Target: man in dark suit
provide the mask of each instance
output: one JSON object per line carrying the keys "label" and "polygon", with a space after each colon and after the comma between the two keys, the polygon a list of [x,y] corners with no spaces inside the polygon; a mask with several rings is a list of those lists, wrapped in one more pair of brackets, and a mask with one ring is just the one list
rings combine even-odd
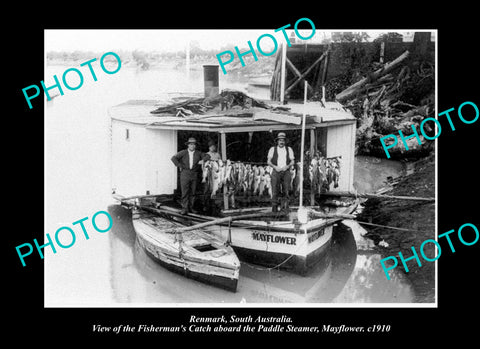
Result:
{"label": "man in dark suit", "polygon": [[200,162],[206,156],[201,152],[195,149],[197,144],[195,138],[190,137],[186,143],[187,149],[182,150],[176,154],[171,159],[172,161],[180,170],[181,199],[182,209],[181,214],[187,214],[188,212],[192,212],[196,213],[193,209],[197,184],[202,168]]}

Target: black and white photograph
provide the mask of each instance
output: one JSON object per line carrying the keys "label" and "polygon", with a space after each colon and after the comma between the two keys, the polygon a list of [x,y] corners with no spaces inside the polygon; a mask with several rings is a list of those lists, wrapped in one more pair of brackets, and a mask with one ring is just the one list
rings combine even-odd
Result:
{"label": "black and white photograph", "polygon": [[[76,22],[73,14],[29,21],[23,31],[8,30],[4,56],[11,62],[4,69],[13,76],[6,83],[10,144],[5,150],[6,188],[14,194],[4,200],[7,272],[7,333],[21,345],[30,338],[58,344],[92,344],[181,345],[187,340],[197,346],[235,342],[252,345],[257,338],[270,340],[296,337],[296,342],[321,346],[354,341],[355,345],[386,345],[396,343],[435,344],[449,338],[470,338],[475,334],[477,252],[480,238],[476,199],[479,193],[475,158],[479,116],[477,44],[472,12],[454,6],[450,16],[437,16],[434,6],[427,11],[406,3],[349,5],[336,3],[332,11],[322,4],[300,10],[300,4],[277,4],[269,11],[249,6],[202,4],[202,12],[184,3],[179,10],[162,3],[149,12],[146,4],[135,4],[125,17],[94,10]],[[45,4],[45,12],[54,12],[55,4]]]}
{"label": "black and white photograph", "polygon": [[[54,253],[45,246],[45,306],[212,306],[383,306],[436,306],[436,263],[408,260],[410,247],[436,237],[435,210],[436,179],[435,122],[421,123],[436,112],[436,31],[320,31],[313,26],[309,29],[259,30],[45,30],[45,87],[49,87],[45,113],[46,231],[62,245],[73,244],[71,230],[75,231],[74,245]],[[435,255],[435,244],[428,244],[422,253],[432,260]],[[405,146],[397,130],[404,131]],[[404,251],[404,265],[397,251]],[[411,132],[416,126],[417,138]]]}

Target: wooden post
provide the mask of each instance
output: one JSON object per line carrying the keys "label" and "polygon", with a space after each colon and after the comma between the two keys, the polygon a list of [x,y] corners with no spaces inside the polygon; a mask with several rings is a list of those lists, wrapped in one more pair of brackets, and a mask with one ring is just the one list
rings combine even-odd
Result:
{"label": "wooden post", "polygon": [[327,73],[329,61],[330,45],[327,49],[327,55],[325,58],[321,80],[321,85],[324,86],[325,86],[325,84]]}
{"label": "wooden post", "polygon": [[282,44],[282,51],[281,68],[280,87],[280,100],[281,104],[284,104],[285,92],[286,69],[286,52],[287,50],[285,44]]}
{"label": "wooden post", "polygon": [[[315,148],[315,133],[316,133],[314,128],[313,127],[310,131],[310,154],[314,154]],[[315,193],[312,187],[310,190],[310,205],[313,206],[315,205]]]}
{"label": "wooden post", "polygon": [[300,178],[299,185],[300,187],[299,204],[300,209],[303,205],[303,187],[304,165],[304,152],[305,134],[306,112],[307,90],[307,85],[308,83],[305,79],[304,90],[304,104],[302,120],[301,144],[300,158],[301,164]]}
{"label": "wooden post", "polygon": [[281,50],[277,52],[275,60],[275,65],[274,72],[272,77],[272,81],[270,87],[270,96],[271,100],[275,100],[273,101],[279,100],[279,88],[278,86],[279,84],[281,64],[280,62],[282,54]]}
{"label": "wooden post", "polygon": [[[221,132],[220,134],[221,138],[221,146],[222,160],[225,162],[227,159],[226,138],[226,134],[225,132]],[[224,208],[226,211],[229,207],[228,198],[228,192],[227,194],[228,189],[226,185],[224,183],[223,190]]]}
{"label": "wooden post", "polygon": [[324,62],[322,75],[321,80],[322,94],[322,98],[321,100],[324,106],[326,105],[326,99],[325,84],[327,73],[327,72],[329,61],[330,46],[329,45],[327,51],[327,55],[325,58]]}

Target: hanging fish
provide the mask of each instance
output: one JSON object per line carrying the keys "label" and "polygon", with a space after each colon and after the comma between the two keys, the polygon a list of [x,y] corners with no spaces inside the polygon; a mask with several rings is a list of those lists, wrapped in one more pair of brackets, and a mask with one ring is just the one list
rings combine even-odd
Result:
{"label": "hanging fish", "polygon": [[318,171],[319,173],[318,165],[318,161],[315,157],[311,160],[309,168],[309,173],[311,185],[311,190],[315,191],[319,189],[319,176]]}
{"label": "hanging fish", "polygon": [[229,179],[231,173],[232,167],[231,161],[230,160],[226,160],[225,167],[226,168],[225,173],[225,181],[226,183]]}
{"label": "hanging fish", "polygon": [[294,184],[296,175],[296,171],[295,166],[293,166],[289,169],[291,177],[290,182],[290,187],[293,191],[294,187]]}
{"label": "hanging fish", "polygon": [[243,163],[239,163],[238,167],[237,184],[238,191],[240,192],[245,190],[244,184],[245,178],[245,166]]}
{"label": "hanging fish", "polygon": [[224,183],[227,187],[227,191],[230,193],[235,191],[235,164],[234,164],[229,160],[227,160],[225,174]]}
{"label": "hanging fish", "polygon": [[253,194],[254,186],[255,176],[253,166],[249,174],[249,189],[251,194]]}
{"label": "hanging fish", "polygon": [[252,169],[253,171],[253,177],[252,194],[255,195],[256,195],[258,190],[261,178],[260,177],[260,170],[258,166],[256,165],[254,165]]}
{"label": "hanging fish", "polygon": [[242,191],[245,193],[247,193],[248,189],[248,171],[246,165],[243,165],[242,170],[241,181]]}
{"label": "hanging fish", "polygon": [[212,193],[211,194],[211,198],[215,198],[214,197],[219,188],[221,188],[221,179],[218,162],[214,161],[212,163],[211,177],[212,179],[212,184],[211,189]]}
{"label": "hanging fish", "polygon": [[264,177],[264,190],[267,190],[268,194],[270,197],[271,199],[273,196],[271,180],[271,175],[267,172]]}
{"label": "hanging fish", "polygon": [[223,161],[221,160],[217,160],[218,164],[219,167],[218,172],[220,183],[219,188],[220,188],[225,184],[226,176],[226,167]]}
{"label": "hanging fish", "polygon": [[247,193],[250,194],[252,190],[253,184],[253,178],[254,180],[253,173],[252,164],[247,164],[246,167],[246,183]]}
{"label": "hanging fish", "polygon": [[211,172],[212,165],[212,161],[211,160],[207,160],[204,164],[203,166],[202,173],[202,183],[207,183],[207,181],[208,177]]}
{"label": "hanging fish", "polygon": [[334,177],[333,163],[330,158],[327,163],[327,183],[329,189],[334,180]]}
{"label": "hanging fish", "polygon": [[260,181],[258,191],[258,195],[261,196],[262,196],[265,190],[266,181],[265,180],[265,174],[264,174],[260,176]]}
{"label": "hanging fish", "polygon": [[329,165],[327,160],[325,158],[321,157],[318,161],[318,192],[320,195],[322,189],[325,185],[329,185],[328,179],[328,175],[329,171],[328,169]]}
{"label": "hanging fish", "polygon": [[300,179],[302,168],[302,164],[301,162],[297,162],[296,165],[296,169],[295,186],[295,195],[297,195],[298,197],[300,190]]}
{"label": "hanging fish", "polygon": [[338,158],[334,158],[332,162],[332,176],[333,178],[334,188],[336,188],[339,186],[340,168],[340,161]]}

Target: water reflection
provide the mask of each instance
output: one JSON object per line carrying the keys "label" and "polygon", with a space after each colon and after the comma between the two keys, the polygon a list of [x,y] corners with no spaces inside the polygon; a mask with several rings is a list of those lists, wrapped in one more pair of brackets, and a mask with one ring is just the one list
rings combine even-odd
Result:
{"label": "water reflection", "polygon": [[406,171],[406,167],[405,163],[398,161],[361,155],[355,156],[354,171],[355,176],[353,184],[356,190],[360,192],[373,193],[386,185],[389,180],[399,176],[404,175]]}
{"label": "water reflection", "polygon": [[[348,281],[340,293],[334,300],[334,302],[377,303],[408,303],[413,302],[414,296],[410,283],[403,274],[395,273],[391,276],[391,280],[387,280],[380,263],[381,255],[375,250],[373,250],[374,244],[372,240],[362,237],[368,232],[355,221],[350,220],[345,220],[340,226],[345,230],[347,229],[352,233],[343,235],[349,236],[356,242],[356,260],[354,269]],[[337,258],[341,258],[339,254]]]}
{"label": "water reflection", "polygon": [[326,258],[304,277],[281,270],[267,270],[259,266],[242,263],[237,293],[225,291],[187,278],[167,270],[148,257],[136,241],[130,211],[119,206],[113,205],[108,208],[114,222],[110,235],[111,259],[111,283],[115,301],[123,303],[281,303],[392,303],[396,302],[409,303],[413,301],[413,295],[409,282],[400,274],[394,274],[391,281],[387,280],[379,262],[381,256],[373,250],[373,242],[361,236],[366,232],[354,221],[347,221],[343,224],[338,224],[334,229],[331,248]]}

